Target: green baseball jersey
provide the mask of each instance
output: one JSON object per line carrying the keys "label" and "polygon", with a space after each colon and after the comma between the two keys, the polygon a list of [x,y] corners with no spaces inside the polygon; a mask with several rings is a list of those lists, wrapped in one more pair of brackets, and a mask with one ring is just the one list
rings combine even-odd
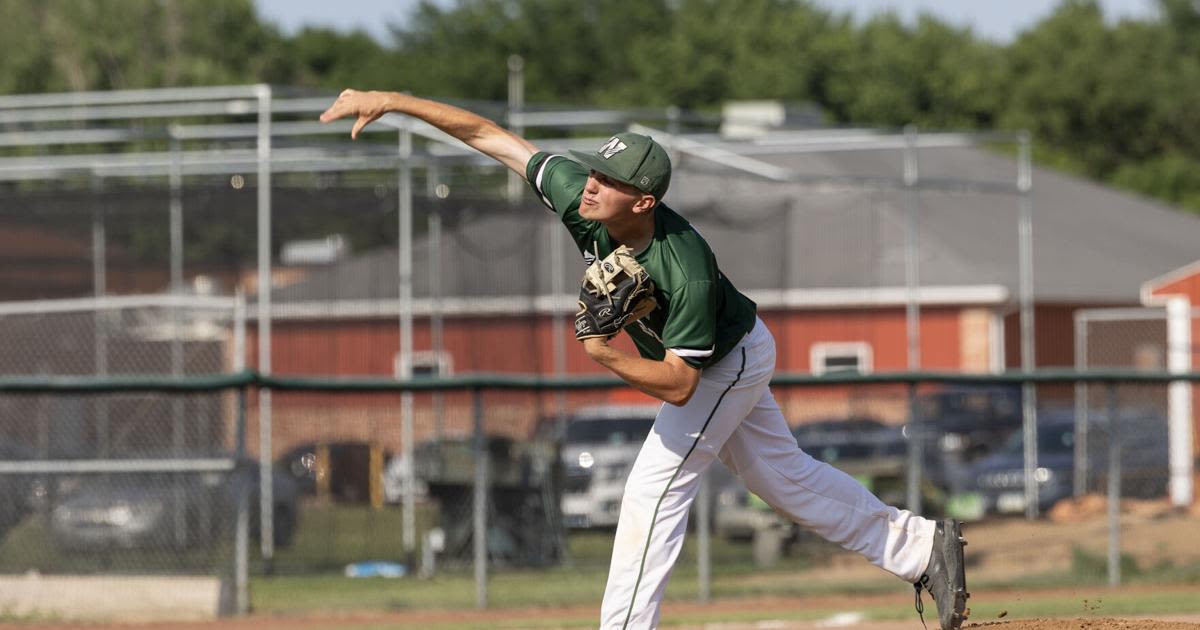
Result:
{"label": "green baseball jersey", "polygon": [[[658,308],[626,328],[642,357],[662,361],[668,349],[692,366],[702,368],[720,360],[753,328],[756,320],[756,305],[738,291],[719,269],[714,255],[707,243],[687,221],[661,202],[654,210],[655,230],[650,244],[635,256],[654,282]],[[561,218],[588,264],[598,255],[603,259],[622,243],[614,241],[603,224],[583,218],[578,210],[589,172],[586,167],[563,156],[539,152],[526,165],[526,177],[541,200]]]}

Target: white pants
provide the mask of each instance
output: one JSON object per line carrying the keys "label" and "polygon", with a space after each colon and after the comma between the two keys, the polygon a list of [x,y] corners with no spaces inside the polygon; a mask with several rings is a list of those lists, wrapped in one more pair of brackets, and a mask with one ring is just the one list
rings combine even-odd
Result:
{"label": "white pants", "polygon": [[656,629],[667,580],[682,547],[690,506],[698,491],[703,473],[718,458],[743,480],[748,489],[794,521],[845,548],[860,553],[872,563],[910,583],[916,581],[925,570],[933,546],[934,522],[886,505],[850,476],[817,460],[800,450],[768,387],[776,362],[773,336],[761,321],[725,358],[703,370],[695,395],[682,408],[664,403],[628,477],[615,538],[611,566],[601,610],[602,630]]}

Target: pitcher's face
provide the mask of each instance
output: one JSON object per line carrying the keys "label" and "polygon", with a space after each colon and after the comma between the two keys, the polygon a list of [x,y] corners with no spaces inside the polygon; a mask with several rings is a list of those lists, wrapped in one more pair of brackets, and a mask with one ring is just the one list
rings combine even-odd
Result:
{"label": "pitcher's face", "polygon": [[583,218],[603,223],[622,218],[634,211],[634,207],[647,195],[632,185],[617,181],[593,169],[585,185],[580,202],[579,213]]}

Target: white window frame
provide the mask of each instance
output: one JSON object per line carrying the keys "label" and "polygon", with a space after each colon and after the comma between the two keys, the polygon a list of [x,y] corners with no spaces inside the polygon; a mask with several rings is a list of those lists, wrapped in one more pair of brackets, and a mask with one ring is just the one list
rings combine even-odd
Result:
{"label": "white window frame", "polygon": [[852,356],[858,360],[858,374],[869,374],[873,368],[873,351],[870,343],[863,341],[851,341],[849,342],[818,342],[813,344],[810,349],[810,370],[815,375],[822,375],[832,371],[843,371],[841,370],[829,370],[826,366],[826,361],[831,357],[837,356],[841,357]]}
{"label": "white window frame", "polygon": [[412,368],[432,368],[434,377],[445,377],[453,374],[453,356],[448,352],[443,350],[439,351],[428,350],[424,351],[415,351],[410,354],[410,366],[404,366],[404,354],[398,351],[394,356],[394,376],[399,380],[403,380],[405,375],[412,374]]}

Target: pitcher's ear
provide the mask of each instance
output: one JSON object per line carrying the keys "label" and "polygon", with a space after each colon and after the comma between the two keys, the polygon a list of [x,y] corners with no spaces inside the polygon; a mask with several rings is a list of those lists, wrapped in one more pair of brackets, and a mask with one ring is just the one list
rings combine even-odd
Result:
{"label": "pitcher's ear", "polygon": [[634,204],[633,209],[635,213],[639,213],[646,212],[653,209],[657,205],[658,201],[653,195],[647,194],[643,194]]}

